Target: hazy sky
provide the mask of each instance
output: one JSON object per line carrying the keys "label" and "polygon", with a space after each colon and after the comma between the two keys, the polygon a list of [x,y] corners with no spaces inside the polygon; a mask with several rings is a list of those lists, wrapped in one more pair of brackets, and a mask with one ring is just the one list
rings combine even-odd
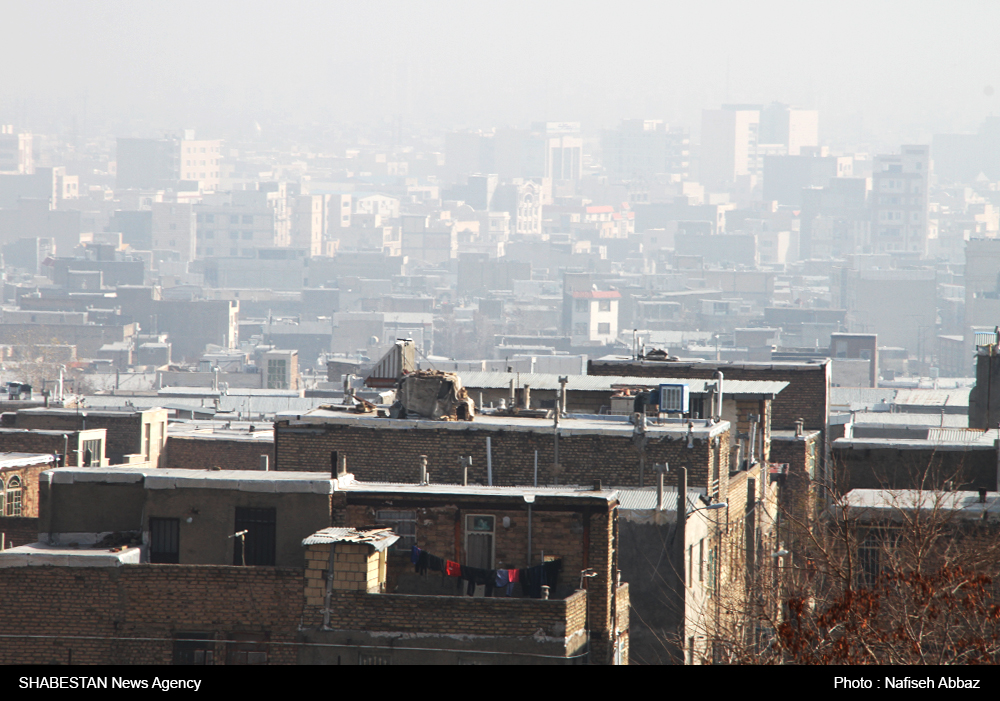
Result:
{"label": "hazy sky", "polygon": [[0,118],[37,129],[53,120],[67,128],[73,116],[85,125],[113,122],[116,129],[138,132],[191,126],[205,132],[246,129],[252,122],[359,123],[393,117],[425,128],[522,124],[541,119],[582,121],[590,130],[629,117],[666,118],[697,130],[701,111],[724,102],[784,101],[821,109],[821,139],[835,143],[875,139],[887,144],[924,139],[938,131],[975,129],[984,115],[1000,111],[1000,4],[994,0],[960,2],[866,1],[615,2],[498,0],[494,2],[211,2],[65,2],[4,0],[2,10],[7,31],[0,47]]}

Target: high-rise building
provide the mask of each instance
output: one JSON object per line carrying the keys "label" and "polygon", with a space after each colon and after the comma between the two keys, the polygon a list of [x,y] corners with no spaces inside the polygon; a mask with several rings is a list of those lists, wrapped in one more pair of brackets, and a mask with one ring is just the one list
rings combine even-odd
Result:
{"label": "high-rise building", "polygon": [[690,165],[690,141],[688,131],[679,129],[670,129],[666,122],[659,120],[635,120],[624,120],[616,130],[605,130],[602,135],[602,157],[605,170],[614,180],[625,180],[648,177],[666,173],[682,181],[688,178]]}
{"label": "high-rise building", "polygon": [[13,125],[0,125],[0,173],[29,174],[34,174],[33,147],[33,137],[31,133],[15,133]]}
{"label": "high-rise building", "polygon": [[779,144],[785,147],[785,155],[793,156],[800,155],[803,147],[818,147],[818,111],[802,109],[779,103],[773,103],[761,109],[758,140],[760,144]]}
{"label": "high-rise building", "polygon": [[180,142],[180,179],[186,181],[196,181],[200,192],[214,192],[219,189],[222,176],[222,140],[191,140],[185,139]]}
{"label": "high-rise building", "polygon": [[899,155],[878,155],[874,161],[871,202],[872,216],[872,245],[875,252],[906,252],[923,254],[927,251],[929,202],[930,148],[926,145],[903,145]]}
{"label": "high-rise building", "polygon": [[720,110],[702,110],[701,146],[699,164],[699,181],[711,189],[728,189],[740,178],[756,174],[757,149],[761,107],[755,105],[724,105]]}

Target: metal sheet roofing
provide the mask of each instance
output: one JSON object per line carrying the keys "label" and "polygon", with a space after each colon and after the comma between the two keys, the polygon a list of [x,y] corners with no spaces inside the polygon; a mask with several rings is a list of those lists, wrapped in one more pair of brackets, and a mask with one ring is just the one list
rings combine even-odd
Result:
{"label": "metal sheet roofing", "polygon": [[302,541],[303,546],[319,544],[325,544],[343,542],[365,544],[369,545],[377,551],[383,551],[397,541],[401,537],[391,531],[393,530],[387,527],[364,529],[330,527],[321,530],[309,536]]}
{"label": "metal sheet roofing", "polygon": [[[619,510],[656,510],[657,492],[656,487],[645,487],[643,488],[618,488]],[[676,487],[664,487],[662,511],[676,511],[678,493]],[[698,498],[707,492],[703,489],[698,489],[688,488],[688,512],[706,505]]]}
{"label": "metal sheet roofing", "polygon": [[[661,384],[688,384],[690,392],[697,394],[705,393],[705,384],[714,384],[715,380],[679,378],[658,378],[629,376],[567,375],[567,391],[611,391],[616,386],[628,386],[656,388]],[[559,379],[560,375],[547,373],[459,372],[463,387],[469,390],[482,389],[505,389],[513,378],[516,387],[520,388],[527,384],[536,390],[556,390],[560,388]],[[776,395],[789,385],[787,381],[729,380],[723,379],[723,394],[744,395]]]}

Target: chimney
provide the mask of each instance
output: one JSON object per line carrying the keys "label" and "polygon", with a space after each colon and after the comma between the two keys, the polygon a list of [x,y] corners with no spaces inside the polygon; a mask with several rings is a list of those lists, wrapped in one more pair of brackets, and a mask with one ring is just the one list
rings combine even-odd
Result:
{"label": "chimney", "polygon": [[331,451],[330,456],[330,469],[331,479],[336,479],[339,463],[339,455],[338,451]]}
{"label": "chimney", "polygon": [[987,491],[986,489],[979,489],[979,503],[986,503],[986,499]]}
{"label": "chimney", "polygon": [[266,454],[264,455],[260,455],[260,471],[269,471],[269,458]]}
{"label": "chimney", "polygon": [[428,460],[426,455],[420,455],[420,467],[419,484],[424,485],[428,484],[427,469]]}
{"label": "chimney", "polygon": [[530,393],[531,389],[529,384],[524,384],[524,391],[523,395],[524,401],[524,409],[530,409]]}
{"label": "chimney", "polygon": [[804,419],[800,418],[795,421],[795,433],[796,437],[802,437],[803,433]]}

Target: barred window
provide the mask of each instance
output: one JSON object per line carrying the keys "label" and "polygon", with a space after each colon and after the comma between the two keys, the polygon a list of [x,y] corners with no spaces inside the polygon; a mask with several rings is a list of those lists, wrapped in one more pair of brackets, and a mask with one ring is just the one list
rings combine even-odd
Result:
{"label": "barred window", "polygon": [[4,511],[5,516],[12,517],[18,517],[22,515],[22,487],[21,480],[15,476],[8,481],[6,488]]}
{"label": "barred window", "polygon": [[390,510],[379,510],[376,515],[377,522],[381,525],[392,527],[394,532],[401,537],[391,548],[395,551],[410,551],[416,543],[416,511]]}

